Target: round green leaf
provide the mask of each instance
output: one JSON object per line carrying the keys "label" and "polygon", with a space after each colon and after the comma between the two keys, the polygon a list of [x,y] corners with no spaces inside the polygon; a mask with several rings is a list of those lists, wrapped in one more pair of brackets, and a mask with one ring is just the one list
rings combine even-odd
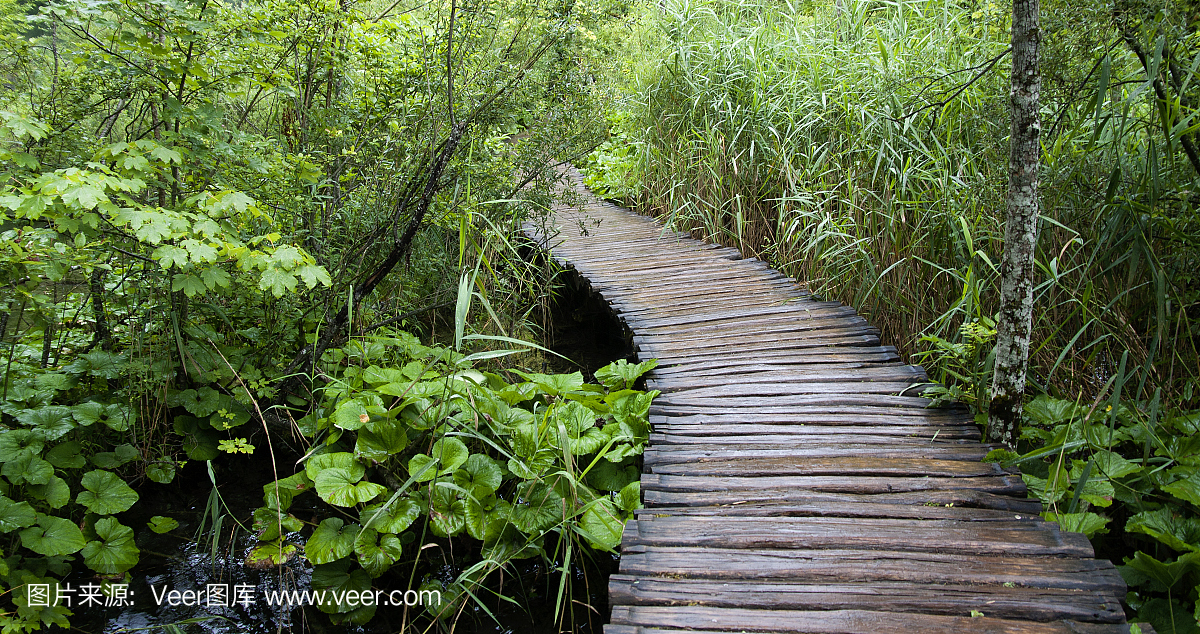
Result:
{"label": "round green leaf", "polygon": [[512,507],[509,502],[492,497],[483,500],[475,499],[469,499],[465,501],[465,526],[468,533],[473,537],[485,542],[492,542],[502,534],[504,527],[508,524]]}
{"label": "round green leaf", "polygon": [[173,425],[175,431],[183,436],[183,443],[184,449],[189,459],[198,461],[211,460],[221,455],[218,446],[219,438],[218,433],[207,424],[191,416],[176,416]]}
{"label": "round green leaf", "polygon": [[95,532],[100,539],[86,543],[81,553],[87,566],[100,574],[111,575],[123,573],[137,564],[140,550],[135,546],[133,530],[121,524],[115,518],[107,517],[96,521]]}
{"label": "round green leaf", "polygon": [[600,498],[584,511],[580,524],[576,530],[585,537],[595,549],[612,550],[620,543],[624,525],[622,518],[607,498]]}
{"label": "round green leaf", "polygon": [[348,430],[358,430],[370,421],[370,416],[363,403],[356,399],[352,399],[340,404],[332,416],[332,420],[335,426]]}
{"label": "round green leaf", "polygon": [[164,459],[149,464],[146,468],[147,477],[153,481],[162,484],[170,483],[174,478],[176,473],[176,469],[174,461],[168,459]]}
{"label": "round green leaf", "polygon": [[421,506],[409,498],[400,498],[393,502],[384,509],[383,505],[373,505],[365,507],[359,516],[362,525],[382,533],[400,533],[406,529],[420,516]]}
{"label": "round green leaf", "polygon": [[575,401],[570,401],[556,408],[554,418],[555,423],[563,425],[569,438],[577,439],[589,430],[595,427],[596,414],[583,405]]}
{"label": "round green leaf", "polygon": [[6,533],[35,524],[37,514],[27,502],[16,502],[4,496],[0,496],[0,532]]}
{"label": "round green leaf", "polygon": [[518,504],[514,504],[510,516],[514,525],[522,532],[528,534],[534,534],[548,529],[564,519],[566,510],[563,498],[553,488],[542,483],[527,483],[532,486],[525,487],[525,492],[520,495],[522,502]]}
{"label": "round green leaf", "polygon": [[632,482],[638,480],[638,471],[636,467],[631,465],[618,464],[605,460],[600,460],[587,472],[586,480],[589,485],[605,491],[619,491]]}
{"label": "round green leaf", "polygon": [[140,457],[140,453],[134,446],[127,444],[115,446],[113,451],[96,453],[91,456],[92,463],[103,469],[115,469],[127,463]]}
{"label": "round green leaf", "polygon": [[44,446],[44,437],[39,433],[24,429],[13,429],[0,434],[0,462],[7,462],[13,460],[27,450],[31,454],[37,454],[41,452]]}
{"label": "round green leaf", "polygon": [[428,580],[419,587],[420,592],[429,592],[433,600],[422,605],[428,613],[440,620],[450,619],[457,613],[464,597],[461,587],[456,582],[447,586],[436,580]]}
{"label": "round green leaf", "polygon": [[286,563],[294,557],[298,550],[296,545],[288,543],[281,539],[257,543],[246,556],[245,565],[250,568],[263,569],[281,565]]}
{"label": "round green leaf", "polygon": [[103,403],[92,401],[88,401],[71,406],[72,415],[77,423],[84,426],[89,426],[101,420],[105,413],[105,407]]}
{"label": "round green leaf", "polygon": [[348,556],[354,551],[356,534],[360,531],[360,526],[356,524],[345,524],[341,518],[325,518],[310,537],[305,545],[305,554],[309,561],[316,565],[331,563]]}
{"label": "round green leaf", "polygon": [[599,428],[591,427],[584,432],[581,436],[577,438],[569,439],[569,447],[572,454],[580,456],[595,453],[607,444],[611,438]]}
{"label": "round green leaf", "polygon": [[60,508],[67,504],[70,500],[70,488],[66,481],[62,478],[54,475],[47,483],[38,485],[31,485],[27,488],[27,492],[34,497],[46,501],[49,506],[54,509]]}
{"label": "round green leaf", "polygon": [[20,423],[40,430],[46,440],[51,441],[58,439],[70,431],[75,427],[75,422],[70,408],[62,406],[48,406],[35,409],[23,410],[15,416]]}
{"label": "round green leaf", "polygon": [[294,516],[269,507],[261,507],[254,510],[252,528],[255,532],[258,540],[262,542],[274,541],[280,538],[283,532],[297,532],[303,528],[303,522]]}
{"label": "round green leaf", "polygon": [[305,471],[309,479],[314,481],[319,473],[324,469],[334,467],[348,470],[353,474],[358,474],[354,481],[357,482],[365,473],[365,467],[355,459],[353,454],[346,452],[335,452],[315,455],[308,459],[305,464]]}
{"label": "round green leaf", "polygon": [[365,529],[354,541],[354,550],[363,569],[373,577],[378,577],[388,570],[402,555],[402,546],[400,540],[392,533],[380,533],[371,529]]}
{"label": "round green leaf", "polygon": [[469,455],[467,447],[457,438],[444,438],[434,443],[430,455],[439,462],[439,470],[440,474],[450,473],[465,463]]}
{"label": "round green leaf", "polygon": [[499,488],[502,480],[502,472],[499,466],[488,456],[481,454],[472,454],[467,460],[454,474],[454,480],[457,485],[468,491],[477,497],[494,492]]}
{"label": "round green leaf", "polygon": [[622,510],[630,513],[642,507],[640,485],[640,481],[633,481],[620,490],[619,497],[619,505]]}
{"label": "round green leaf", "polygon": [[382,462],[390,456],[403,450],[407,445],[408,439],[403,426],[392,420],[382,420],[365,426],[358,431],[355,449],[355,454],[375,462]]}
{"label": "round green leaf", "polygon": [[165,516],[160,516],[156,515],[151,518],[147,525],[154,533],[163,534],[171,531],[179,526],[178,521],[173,518]]}
{"label": "round green leaf", "polygon": [[[451,473],[466,462],[470,453],[466,446],[456,438],[444,438],[434,443],[430,455],[418,454],[409,461],[409,472],[414,475],[420,473],[416,480],[422,482],[431,480],[436,476]],[[434,464],[432,468],[428,466],[432,460]]]}
{"label": "round green leaf", "polygon": [[185,390],[177,395],[178,402],[191,414],[200,418],[206,418],[218,410],[221,404],[221,393],[210,387],[205,386],[195,390],[191,389]]}
{"label": "round green leaf", "polygon": [[122,432],[127,431],[135,416],[134,410],[124,403],[112,403],[105,406],[105,415],[103,422],[111,429],[115,431]]}
{"label": "round green leaf", "polygon": [[1184,517],[1173,512],[1172,508],[1163,508],[1153,511],[1145,511],[1130,517],[1126,524],[1126,531],[1146,534],[1181,552],[1192,551],[1200,552],[1200,519]]}
{"label": "round green leaf", "polygon": [[466,506],[463,500],[457,498],[455,491],[447,487],[435,487],[430,497],[430,525],[435,535],[446,537],[452,537],[464,529],[466,520]]}
{"label": "round green leaf", "polygon": [[79,527],[69,520],[53,516],[39,515],[36,524],[21,531],[20,536],[22,544],[27,548],[39,554],[49,557],[68,555],[77,552],[84,547],[86,543]]}
{"label": "round green leaf", "polygon": [[436,460],[429,456],[424,454],[416,454],[410,460],[408,464],[408,470],[411,476],[418,482],[426,482],[434,479],[438,473],[437,464]]}
{"label": "round green leaf", "polygon": [[54,476],[54,469],[51,464],[39,456],[28,451],[20,453],[14,460],[6,462],[0,472],[14,484],[28,483],[33,484],[47,484]]}
{"label": "round green leaf", "polygon": [[85,474],[81,480],[84,490],[77,495],[76,502],[86,507],[91,512],[103,515],[119,513],[129,509],[139,498],[138,494],[134,491],[117,475],[107,471],[99,470],[94,470]]}
{"label": "round green leaf", "polygon": [[45,459],[57,468],[66,469],[76,469],[86,467],[86,460],[81,454],[82,447],[79,442],[69,441],[57,445],[48,451],[45,456]]}
{"label": "round green leaf", "polygon": [[314,480],[314,484],[318,494],[325,501],[336,506],[343,506],[347,507],[370,501],[386,490],[383,486],[369,482],[358,482],[363,474],[357,474],[351,470],[342,468],[329,468],[320,472]]}

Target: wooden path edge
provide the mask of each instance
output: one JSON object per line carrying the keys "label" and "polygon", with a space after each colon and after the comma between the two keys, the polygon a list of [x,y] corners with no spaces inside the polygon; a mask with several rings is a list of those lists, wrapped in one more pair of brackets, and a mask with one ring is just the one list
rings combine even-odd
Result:
{"label": "wooden path edge", "polygon": [[560,265],[578,274],[630,330],[640,358],[659,358],[660,367],[646,376],[648,388],[662,391],[651,409],[652,436],[644,458],[643,509],[624,527],[620,571],[609,580],[610,619],[605,634],[659,634],[721,632],[841,634],[877,632],[1091,633],[1154,632],[1148,624],[1127,625],[1121,603],[1127,588],[1111,562],[1096,559],[1089,540],[1040,518],[1041,504],[1029,499],[1018,472],[980,461],[989,449],[965,410],[930,409],[918,388],[928,380],[922,368],[903,364],[893,347],[881,344],[877,331],[847,306],[813,297],[805,288],[758,260],[666,230],[654,220],[593,197],[572,169],[568,182],[586,201],[578,207],[556,206],[547,227],[527,223],[522,230]]}

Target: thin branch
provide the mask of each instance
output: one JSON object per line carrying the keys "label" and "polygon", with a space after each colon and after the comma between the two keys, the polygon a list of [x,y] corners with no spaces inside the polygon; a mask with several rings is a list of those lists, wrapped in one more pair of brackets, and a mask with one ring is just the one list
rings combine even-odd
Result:
{"label": "thin branch", "polygon": [[925,105],[898,118],[887,117],[896,122],[901,123],[928,109],[943,107],[952,101],[989,72],[995,65],[1012,51],[1011,46],[1001,53],[980,65],[950,72],[939,78],[933,79],[917,94],[917,98],[939,81],[956,74],[971,71],[977,71],[975,75],[968,81],[962,84],[943,100],[932,102]]}
{"label": "thin branch", "polygon": [[110,248],[127,256],[147,262],[157,264],[156,260],[134,253],[130,252],[115,246],[110,245]]}
{"label": "thin branch", "polygon": [[455,305],[456,300],[451,300],[430,305],[388,319],[362,328],[355,333],[355,336],[361,336],[369,332],[392,324],[397,323],[427,312]]}
{"label": "thin branch", "polygon": [[[1127,25],[1122,24],[1120,30],[1127,45],[1139,60],[1148,77],[1151,81],[1157,97],[1162,103],[1169,103],[1161,78],[1157,73],[1153,78],[1149,78],[1150,66],[1143,49]],[[1200,155],[1192,141],[1192,136],[1188,134],[1181,134],[1179,138],[1185,152],[1195,172],[1200,175]],[[1170,139],[1170,131],[1165,121],[1163,133]]]}

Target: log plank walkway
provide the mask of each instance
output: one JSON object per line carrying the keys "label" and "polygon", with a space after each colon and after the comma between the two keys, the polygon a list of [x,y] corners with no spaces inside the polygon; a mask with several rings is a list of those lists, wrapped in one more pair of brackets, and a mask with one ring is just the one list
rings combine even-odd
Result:
{"label": "log plank walkway", "polygon": [[979,442],[979,431],[965,411],[927,408],[918,386],[928,380],[922,368],[902,363],[894,347],[881,345],[878,331],[846,305],[819,299],[763,262],[671,232],[654,221],[588,195],[572,171],[572,185],[588,198],[582,207],[556,207],[550,229],[526,225],[525,233],[544,244],[558,263],[577,270],[630,327],[641,359],[658,358],[660,367],[647,376],[648,388],[662,391],[650,411],[653,428],[641,482],[645,506],[624,529],[620,570],[610,578],[611,621],[606,634],[667,634],[673,632],[1077,632],[1130,632],[1120,602],[1127,588],[1111,562],[1096,559],[1088,539],[1040,519],[1041,503],[1028,499],[1019,472],[980,461],[991,447]]}

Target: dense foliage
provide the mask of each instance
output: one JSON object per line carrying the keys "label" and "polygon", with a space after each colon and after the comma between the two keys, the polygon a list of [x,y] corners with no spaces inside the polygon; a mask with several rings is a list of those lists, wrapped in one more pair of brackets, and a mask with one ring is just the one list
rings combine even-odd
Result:
{"label": "dense foliage", "polygon": [[[298,550],[285,535],[302,529],[303,521],[287,512],[296,496],[311,490],[323,501],[358,518],[354,523],[330,511],[304,543],[304,554],[314,565],[314,589],[363,590],[403,559],[406,544],[425,544],[430,537],[468,536],[482,548],[479,559],[448,584],[432,579],[424,587],[438,589],[442,602],[432,608],[443,618],[457,615],[490,574],[513,560],[534,557],[561,562],[564,570],[590,546],[611,551],[620,541],[626,518],[640,505],[639,469],[634,463],[649,437],[648,408],[655,394],[630,389],[639,376],[655,366],[653,362],[630,365],[621,360],[595,372],[605,386],[587,385],[580,373],[551,375],[515,371],[522,380],[511,384],[499,375],[470,370],[470,358],[443,348],[423,346],[409,334],[358,341],[329,353],[325,367],[331,378],[318,409],[297,422],[302,433],[314,442],[301,471],[264,486],[265,506],[254,512],[260,549],[252,557],[286,560]],[[377,606],[322,605],[338,619],[360,624],[370,619]],[[564,601],[561,584],[557,601]]]}
{"label": "dense foliage", "polygon": [[[0,359],[4,366],[0,429],[0,624],[7,633],[69,624],[68,608],[29,606],[23,587],[30,583],[58,584],[69,575],[120,582],[139,561],[134,527],[122,522],[144,488],[165,485],[227,454],[252,453],[278,466],[306,458],[288,484],[312,485],[327,510],[374,504],[388,524],[365,513],[361,530],[339,525],[358,557],[352,563],[340,540],[322,548],[336,521],[322,519],[314,534],[284,513],[292,493],[272,492],[256,517],[263,541],[250,560],[276,562],[295,554],[299,538],[311,560],[356,581],[380,576],[405,548],[409,562],[421,556],[399,536],[410,523],[446,538],[465,531],[504,555],[489,556],[490,565],[533,554],[559,558],[565,580],[571,567],[556,548],[613,547],[613,531],[638,498],[625,471],[644,438],[645,395],[584,385],[581,377],[534,374],[511,386],[487,361],[517,352],[516,362],[544,368],[540,350],[511,337],[537,338],[536,311],[552,273],[520,259],[510,237],[516,225],[547,207],[555,166],[593,147],[600,131],[581,63],[589,54],[587,25],[609,18],[607,4],[465,1],[439,3],[170,0],[60,0],[26,4],[0,2]],[[454,349],[424,348],[398,326],[437,338],[438,313],[450,307]],[[525,510],[533,492],[565,506],[555,522]],[[169,532],[175,520],[157,516],[149,528]],[[362,623],[370,613],[337,616]],[[563,538],[542,547],[550,530]]]}
{"label": "dense foliage", "polygon": [[[1010,6],[988,1],[770,3],[713,1],[646,4],[621,36],[609,76],[622,97],[609,116],[613,135],[586,163],[588,183],[706,238],[731,244],[771,262],[818,292],[853,304],[945,386],[930,393],[939,401],[958,400],[986,413],[991,371],[1007,173]],[[1200,320],[1200,220],[1195,193],[1200,171],[1195,139],[1200,61],[1194,7],[1186,2],[1043,3],[1041,236],[1038,248],[1028,414],[1019,454],[992,456],[1019,462],[1032,489],[1047,503],[1047,517],[1094,536],[1100,553],[1120,561],[1133,590],[1128,605],[1160,631],[1194,632],[1200,614],[1195,553],[1200,547],[1200,432],[1197,426]]]}

